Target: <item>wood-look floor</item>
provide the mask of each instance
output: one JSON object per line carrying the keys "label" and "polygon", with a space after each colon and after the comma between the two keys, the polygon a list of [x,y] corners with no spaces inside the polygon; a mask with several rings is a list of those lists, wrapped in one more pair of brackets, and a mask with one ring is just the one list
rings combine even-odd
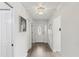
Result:
{"label": "wood-look floor", "polygon": [[32,46],[31,50],[30,48],[28,52],[28,57],[55,57],[55,53],[53,53],[53,52],[48,44],[49,43],[33,43]]}

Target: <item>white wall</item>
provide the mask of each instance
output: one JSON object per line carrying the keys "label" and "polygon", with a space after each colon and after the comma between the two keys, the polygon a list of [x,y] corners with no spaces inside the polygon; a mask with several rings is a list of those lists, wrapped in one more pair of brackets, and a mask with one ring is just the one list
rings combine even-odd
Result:
{"label": "white wall", "polygon": [[[30,41],[31,42],[30,38],[31,40],[30,35],[30,23],[28,21],[30,18],[28,16],[27,12],[23,6],[22,7],[21,3],[17,3],[13,2],[15,3],[9,2],[9,4],[13,6],[14,14],[14,26],[13,24],[14,28],[14,38],[13,36],[14,40],[14,56],[16,57],[20,57],[27,56],[27,51],[30,47],[31,45]],[[19,32],[19,16],[20,16],[24,17],[27,21],[27,30],[26,32]]]}
{"label": "white wall", "polygon": [[65,3],[63,6],[62,10],[61,10],[60,14],[62,17],[61,22],[62,20],[61,24],[62,22],[62,31],[61,35],[62,41],[62,54],[65,56],[72,56],[70,57],[74,56],[72,57],[76,56],[74,57],[78,56],[79,58],[79,3]]}
{"label": "white wall", "polygon": [[[79,23],[79,3],[63,3],[62,7],[59,11],[58,14],[59,12],[59,16],[61,16],[61,54],[64,56],[70,57],[74,57],[79,56],[79,25],[78,27]],[[50,21],[50,24],[54,22],[52,21]],[[54,19],[54,18],[53,17],[53,19]]]}

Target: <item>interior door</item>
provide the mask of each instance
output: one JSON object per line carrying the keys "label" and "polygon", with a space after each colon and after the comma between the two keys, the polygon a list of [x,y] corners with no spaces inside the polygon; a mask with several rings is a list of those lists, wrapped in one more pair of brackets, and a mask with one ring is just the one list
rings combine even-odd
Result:
{"label": "interior door", "polygon": [[12,31],[11,33],[12,29],[12,24],[11,26],[12,22],[11,24],[12,17],[11,10],[9,9],[2,9],[4,10],[0,10],[0,56],[3,57],[11,57],[12,55],[12,45],[11,47],[12,41]]}
{"label": "interior door", "polygon": [[47,28],[47,24],[33,24],[32,27],[32,32],[33,36],[32,34],[33,42],[43,42],[47,43],[48,41],[48,35]]}
{"label": "interior door", "polygon": [[53,47],[54,49],[52,50],[60,52],[61,50],[61,16],[59,16],[53,20]]}

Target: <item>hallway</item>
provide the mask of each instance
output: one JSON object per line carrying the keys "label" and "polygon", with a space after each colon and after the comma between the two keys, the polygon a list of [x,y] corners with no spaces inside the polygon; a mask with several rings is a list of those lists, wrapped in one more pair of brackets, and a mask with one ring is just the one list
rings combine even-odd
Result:
{"label": "hallway", "polygon": [[31,57],[61,57],[62,55],[65,56],[79,56],[79,26],[79,7],[76,6],[79,6],[79,3],[72,3],[56,2],[0,2],[0,57]]}
{"label": "hallway", "polygon": [[[58,6],[60,6],[59,4],[61,3],[57,2],[54,2],[56,3],[52,2],[50,3],[46,2],[42,3],[38,2],[34,2],[32,3],[30,2],[26,3],[28,2],[15,3],[11,3],[5,2],[7,3],[0,3],[0,5],[3,5],[0,8],[1,8],[0,12],[1,24],[0,26],[1,30],[0,28],[1,35],[0,33],[1,37],[0,42],[1,47],[0,45],[1,50],[0,48],[1,53],[0,56],[27,56],[27,55],[31,57],[33,56],[34,57],[38,56],[43,57],[51,57],[55,56],[55,52],[54,54],[53,50],[60,52],[61,52],[61,31],[59,31],[59,28],[61,28],[61,16],[53,14],[56,12],[54,11],[58,12],[57,9]],[[23,11],[22,13],[20,12]],[[6,18],[6,22],[5,20]],[[5,7],[2,7],[3,6]],[[56,18],[53,18],[54,17]]]}
{"label": "hallway", "polygon": [[53,57],[60,56],[60,54],[59,53],[55,53],[53,52],[48,44],[48,43],[37,42],[32,44],[33,45],[31,49],[29,49],[28,53],[28,57]]}

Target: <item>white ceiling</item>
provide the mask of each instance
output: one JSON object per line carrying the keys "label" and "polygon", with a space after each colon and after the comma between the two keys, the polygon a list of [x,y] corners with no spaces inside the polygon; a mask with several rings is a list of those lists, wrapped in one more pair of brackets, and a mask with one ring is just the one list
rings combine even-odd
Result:
{"label": "white ceiling", "polygon": [[46,12],[42,15],[38,15],[35,10],[35,7],[40,3],[38,2],[22,2],[23,6],[25,7],[29,14],[32,18],[34,20],[49,20],[52,16],[53,18],[54,14],[57,10],[56,10],[60,4],[59,2],[42,2],[42,3],[46,8]]}

